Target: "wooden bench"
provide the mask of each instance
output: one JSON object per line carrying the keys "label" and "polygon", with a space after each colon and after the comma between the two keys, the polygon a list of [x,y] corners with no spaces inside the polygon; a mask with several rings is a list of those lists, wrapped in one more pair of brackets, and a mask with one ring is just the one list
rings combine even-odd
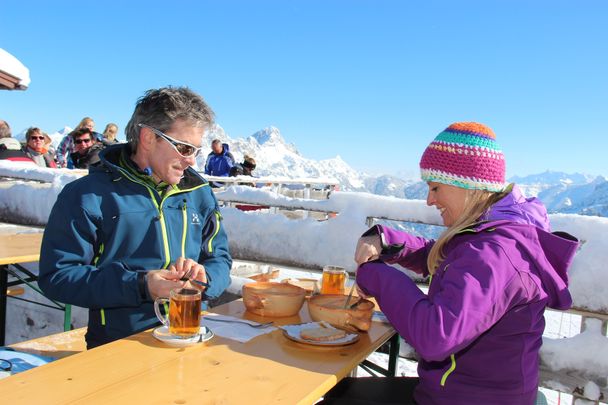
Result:
{"label": "wooden bench", "polygon": [[42,337],[10,345],[10,347],[16,350],[29,353],[57,358],[63,358],[81,352],[86,351],[86,344],[84,336],[86,332],[86,327]]}

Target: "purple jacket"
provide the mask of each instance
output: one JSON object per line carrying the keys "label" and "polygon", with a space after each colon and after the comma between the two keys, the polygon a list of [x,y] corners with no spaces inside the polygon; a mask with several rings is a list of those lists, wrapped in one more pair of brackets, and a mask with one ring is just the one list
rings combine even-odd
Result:
{"label": "purple jacket", "polygon": [[551,234],[545,207],[535,198],[525,199],[516,186],[511,193],[495,204],[483,218],[483,222],[454,237],[444,248],[445,259],[432,278],[427,296],[422,292],[406,274],[388,265],[396,263],[423,274],[428,274],[426,259],[433,242],[382,226],[374,227],[383,237],[383,253],[379,261],[364,264],[358,269],[357,284],[366,292],[376,298],[382,310],[398,332],[422,356],[418,368],[420,382],[414,395],[418,404],[534,404],[539,380],[539,352],[545,325],[543,313],[546,306],[558,309],[568,309],[572,302],[567,286],[567,270],[578,246],[576,239],[567,234]]}

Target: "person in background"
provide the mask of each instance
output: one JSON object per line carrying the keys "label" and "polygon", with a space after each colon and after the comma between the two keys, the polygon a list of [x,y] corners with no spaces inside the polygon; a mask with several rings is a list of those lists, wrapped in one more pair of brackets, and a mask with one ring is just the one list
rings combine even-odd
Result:
{"label": "person in background", "polygon": [[26,132],[26,146],[25,151],[26,155],[32,159],[38,166],[50,168],[56,168],[57,166],[54,159],[54,155],[49,151],[49,147],[51,140],[49,136],[38,128],[36,127],[30,127]]}
{"label": "person in background", "polygon": [[205,174],[213,176],[228,177],[231,169],[235,165],[235,160],[232,154],[230,153],[228,144],[222,142],[218,139],[214,139],[211,146],[213,151],[208,154],[206,161],[204,171]]}
{"label": "person in background", "polygon": [[103,144],[99,143],[91,130],[86,127],[70,132],[73,139],[74,147],[74,152],[71,153],[69,161],[73,164],[71,168],[78,169],[88,169],[90,165],[95,165],[100,161],[99,154],[104,147]]}
{"label": "person in background", "polygon": [[[488,126],[471,122],[459,122],[451,125],[438,135],[423,153],[420,163],[422,178],[429,186],[427,204],[438,208],[446,229],[435,242],[381,225],[374,226],[362,235],[355,250],[355,260],[358,265],[356,282],[362,296],[374,297],[385,315],[398,332],[419,354],[418,379],[405,377],[344,379],[329,392],[324,403],[359,403],[478,404],[535,404],[539,381],[539,354],[545,322],[542,314],[546,306],[564,311],[572,305],[567,272],[578,246],[576,238],[561,232],[552,233],[545,206],[537,198],[525,198],[516,185],[505,185],[505,160],[494,133]],[[406,274],[390,265],[397,264],[430,277],[428,294],[423,293]]]}
{"label": "person in background", "polygon": [[178,288],[198,288],[198,284],[193,284],[188,280],[197,280],[205,285],[202,289],[204,300],[216,298],[230,285],[230,270],[232,262],[218,204],[208,183],[191,167],[200,151],[203,133],[213,122],[213,112],[201,97],[184,86],[148,90],[137,102],[126,132],[128,142],[109,146],[100,153],[101,165],[89,167],[89,174],[66,185],[60,193],[50,214],[43,238],[39,266],[39,286],[49,298],[90,309],[86,337],[87,347],[91,348],[150,328],[158,324],[153,305],[155,297],[168,297],[171,290]]}
{"label": "person in background", "polygon": [[5,120],[0,120],[0,160],[5,160],[13,162],[18,162],[30,166],[36,166],[36,163],[30,158],[26,154],[22,149],[22,145],[18,140],[13,138],[9,124]]}
{"label": "person in background", "polygon": [[102,143],[106,146],[108,146],[117,143],[116,137],[118,132],[118,127],[117,125],[113,123],[108,123],[104,129]]}
{"label": "person in background", "polygon": [[245,155],[242,163],[238,163],[233,166],[230,170],[229,176],[234,177],[241,175],[252,176],[252,172],[256,167],[256,162],[254,158],[247,155]]}
{"label": "person in background", "polygon": [[[56,155],[57,167],[64,168],[73,168],[73,166],[69,159],[71,153],[74,152],[74,147],[73,138],[70,132],[61,140],[56,150]],[[88,128],[91,132],[93,137],[100,141],[103,137],[102,135],[94,131],[95,124],[92,118],[88,117],[84,117],[76,127],[74,130],[78,130],[82,128]]]}

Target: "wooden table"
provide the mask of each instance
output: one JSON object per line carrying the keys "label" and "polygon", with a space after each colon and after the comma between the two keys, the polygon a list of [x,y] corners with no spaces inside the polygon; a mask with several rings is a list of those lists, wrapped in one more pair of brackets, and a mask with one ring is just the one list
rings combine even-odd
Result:
{"label": "wooden table", "polygon": [[[208,342],[185,348],[174,348],[155,340],[150,330],[88,351],[81,352],[40,367],[0,380],[0,395],[6,404],[63,404],[67,403],[94,404],[144,403],[149,404],[312,404],[381,345],[389,340],[395,333],[390,325],[374,322],[368,334],[362,334],[360,340],[352,345],[330,348],[312,346],[291,341],[284,337],[280,329],[242,343],[216,336]],[[214,308],[213,312],[259,321],[268,320],[246,312],[240,299]],[[298,316],[274,320],[276,325],[306,322],[310,320],[306,303]]]}
{"label": "wooden table", "polygon": [[10,233],[0,233],[0,346],[4,346],[5,340],[6,311],[8,280],[8,265],[12,265],[30,262],[35,262],[39,260],[40,250],[43,233],[20,233],[12,232]]}

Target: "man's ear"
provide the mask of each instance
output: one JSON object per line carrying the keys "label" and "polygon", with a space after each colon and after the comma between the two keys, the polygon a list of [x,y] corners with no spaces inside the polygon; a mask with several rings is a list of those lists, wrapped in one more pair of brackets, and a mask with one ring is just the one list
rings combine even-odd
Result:
{"label": "man's ear", "polygon": [[139,147],[141,147],[145,150],[147,151],[153,148],[153,145],[156,141],[156,136],[152,130],[148,128],[144,127],[140,128],[139,137]]}

